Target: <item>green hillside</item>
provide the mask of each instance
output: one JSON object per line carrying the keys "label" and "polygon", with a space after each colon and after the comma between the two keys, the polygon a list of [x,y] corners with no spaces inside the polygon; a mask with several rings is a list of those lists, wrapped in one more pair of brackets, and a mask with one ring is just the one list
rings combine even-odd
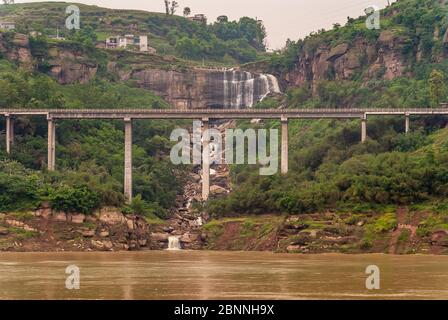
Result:
{"label": "green hillside", "polygon": [[[7,5],[0,6],[0,18],[16,23],[17,31],[27,34],[32,31],[38,31],[47,36],[55,35],[59,29],[59,36],[69,39],[89,38],[92,42],[103,41],[109,36],[129,34],[148,34],[149,46],[156,48],[159,54],[166,55],[175,55],[183,58],[197,60],[208,60],[230,64],[253,61],[259,58],[265,52],[264,39],[266,35],[263,25],[253,19],[244,17],[237,21],[230,21],[214,22],[207,25],[189,20],[177,15],[167,15],[163,13],[155,13],[138,10],[116,10],[81,4],[61,2],[40,2],[38,3],[31,3]],[[81,19],[81,29],[75,33],[65,28],[66,15],[65,10],[69,4],[74,4],[79,7]]]}

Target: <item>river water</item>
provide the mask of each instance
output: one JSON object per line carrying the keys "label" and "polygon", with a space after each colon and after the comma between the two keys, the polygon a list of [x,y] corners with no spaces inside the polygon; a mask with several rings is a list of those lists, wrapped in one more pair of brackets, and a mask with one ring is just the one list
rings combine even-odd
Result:
{"label": "river water", "polygon": [[[448,256],[435,256],[413,255],[406,256],[376,255],[342,255],[338,254],[308,255],[276,254],[265,252],[161,251],[110,253],[0,253],[0,299],[448,299]],[[367,290],[365,286],[366,277],[365,270],[368,265],[377,265],[380,270],[380,290]],[[67,275],[65,272],[68,265],[77,265],[80,269],[80,290],[67,290],[65,284]]]}

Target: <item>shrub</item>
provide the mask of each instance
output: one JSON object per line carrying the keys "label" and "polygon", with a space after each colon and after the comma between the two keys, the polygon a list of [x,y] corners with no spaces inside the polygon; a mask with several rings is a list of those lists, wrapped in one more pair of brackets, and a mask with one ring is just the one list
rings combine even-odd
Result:
{"label": "shrub", "polygon": [[60,211],[69,212],[77,212],[87,214],[91,213],[95,209],[99,208],[100,204],[100,196],[95,192],[91,191],[88,187],[84,186],[75,186],[73,187],[69,186],[63,185],[49,191],[49,201],[50,199],[52,209]]}

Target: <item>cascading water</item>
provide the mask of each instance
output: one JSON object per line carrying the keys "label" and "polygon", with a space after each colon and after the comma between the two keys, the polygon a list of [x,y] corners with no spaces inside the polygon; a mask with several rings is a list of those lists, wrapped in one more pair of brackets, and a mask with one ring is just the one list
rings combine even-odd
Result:
{"label": "cascading water", "polygon": [[254,104],[262,100],[271,93],[281,93],[277,79],[273,75],[265,74],[255,75],[249,72],[232,70],[223,70],[223,88],[224,92],[223,95],[224,99],[223,103],[223,107],[226,108],[236,109],[253,107]]}
{"label": "cascading water", "polygon": [[168,246],[167,250],[179,250],[181,249],[180,244],[179,238],[175,236],[169,236],[168,239]]}

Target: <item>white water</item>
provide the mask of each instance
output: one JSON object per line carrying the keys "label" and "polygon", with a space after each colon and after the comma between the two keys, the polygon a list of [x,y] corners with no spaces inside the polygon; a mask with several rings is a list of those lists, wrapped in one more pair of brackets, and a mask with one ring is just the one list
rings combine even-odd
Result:
{"label": "white water", "polygon": [[178,237],[174,236],[169,236],[168,239],[168,246],[167,250],[180,250],[180,242]]}
{"label": "white water", "polygon": [[249,72],[230,70],[224,70],[223,81],[224,98],[223,107],[226,108],[236,109],[245,108],[251,108],[256,103],[263,100],[267,96],[272,93],[281,93],[277,79],[273,75],[265,74],[255,75]]}

